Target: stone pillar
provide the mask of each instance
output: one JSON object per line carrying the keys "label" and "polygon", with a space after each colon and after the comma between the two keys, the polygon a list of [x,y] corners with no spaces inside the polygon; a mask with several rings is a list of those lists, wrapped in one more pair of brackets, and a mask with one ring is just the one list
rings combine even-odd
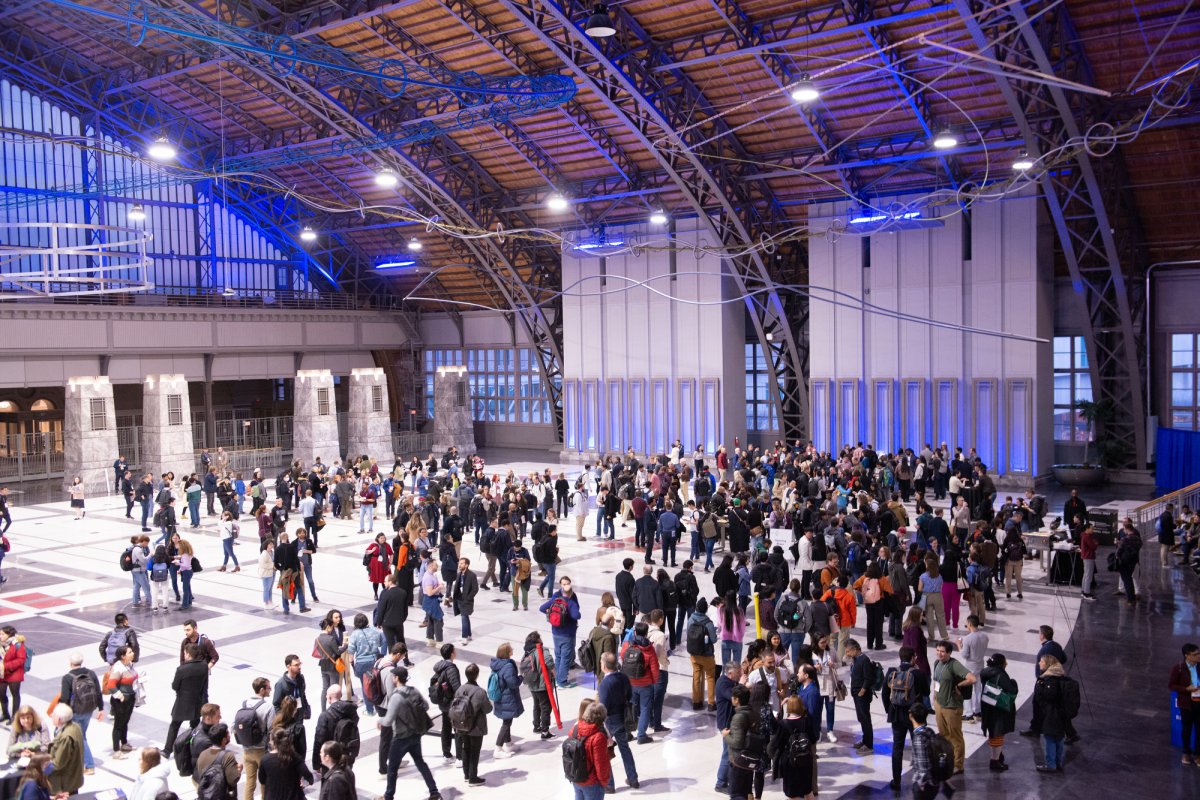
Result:
{"label": "stone pillar", "polygon": [[471,405],[471,394],[467,368],[462,366],[443,366],[437,368],[434,380],[434,421],[432,450],[438,457],[452,446],[457,448],[459,455],[464,457],[475,452],[476,448]]}
{"label": "stone pillar", "polygon": [[381,471],[390,472],[394,459],[388,390],[384,370],[380,368],[355,368],[350,375],[347,442],[347,458],[355,459],[364,454],[376,459]]}
{"label": "stone pillar", "polygon": [[304,467],[311,467],[318,457],[328,467],[341,456],[338,431],[336,402],[331,372],[327,370],[299,370],[296,374],[294,386],[293,439],[293,460],[299,460]]}
{"label": "stone pillar", "polygon": [[68,378],[65,396],[64,423],[64,483],[69,485],[77,474],[81,477],[88,494],[111,494],[113,487],[113,464],[119,455],[118,450],[115,411],[112,386],[107,376],[80,376]]}
{"label": "stone pillar", "polygon": [[178,478],[200,469],[195,452],[188,385],[184,375],[150,375],[145,378],[143,394],[143,425],[141,433],[141,469],[157,476],[172,470]]}

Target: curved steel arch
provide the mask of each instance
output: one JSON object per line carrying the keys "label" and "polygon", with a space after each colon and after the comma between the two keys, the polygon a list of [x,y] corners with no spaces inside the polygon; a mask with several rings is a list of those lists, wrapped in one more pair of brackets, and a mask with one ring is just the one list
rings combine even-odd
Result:
{"label": "curved steel arch", "polygon": [[[1116,157],[1107,164],[1104,183],[1086,149],[1076,147],[1067,163],[1043,171],[1039,179],[1075,289],[1073,296],[1087,314],[1089,325],[1084,333],[1095,399],[1107,398],[1116,405],[1116,419],[1105,427],[1104,436],[1122,443],[1126,451],[1122,466],[1144,467],[1147,457],[1141,354],[1124,269],[1134,257],[1128,228],[1122,230],[1120,242],[1109,209],[1117,207],[1124,183]],[[1079,42],[1073,37],[1065,4],[1042,2],[996,4],[988,0],[952,0],[980,53],[1024,68],[1090,84],[1090,72]],[[996,82],[1033,153],[1048,153],[1079,137],[1090,123],[1104,118],[1103,110],[1093,107],[1092,95],[1068,97],[1063,88],[1045,83],[1015,82],[997,74]]]}
{"label": "curved steel arch", "polygon": [[[574,20],[585,19],[590,10],[586,4],[570,0],[564,6],[551,0],[497,0],[592,90],[595,96],[624,123],[645,149],[653,155],[689,204],[719,241],[735,247],[754,246],[771,225],[790,225],[765,181],[745,181],[722,160],[709,167],[701,155],[722,152],[745,155],[735,137],[728,133],[708,145],[698,145],[701,129],[683,135],[689,109],[711,109],[696,85],[680,70],[663,80],[654,69],[669,62],[665,54],[623,7],[609,8],[620,34],[606,41],[624,47],[619,64],[605,52],[613,45],[602,46],[582,32]],[[730,260],[740,291],[766,294],[765,302],[747,300],[747,309],[763,352],[769,355],[769,379],[775,390],[783,437],[802,439],[808,428],[807,353],[802,334],[807,309],[795,295],[780,295],[768,264],[756,249]],[[672,143],[669,151],[654,144],[655,137],[663,135]],[[724,121],[714,120],[709,131],[728,132]],[[787,254],[788,262],[805,257],[799,248]],[[714,206],[719,210],[716,220],[709,213]]]}

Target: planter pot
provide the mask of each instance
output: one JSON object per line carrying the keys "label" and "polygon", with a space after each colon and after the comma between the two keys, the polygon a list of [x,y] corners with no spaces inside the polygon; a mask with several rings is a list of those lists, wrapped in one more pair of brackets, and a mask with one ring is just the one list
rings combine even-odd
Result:
{"label": "planter pot", "polygon": [[1067,486],[1095,486],[1104,482],[1106,478],[1106,471],[1104,467],[1089,465],[1052,465],[1052,472],[1056,480],[1061,484]]}

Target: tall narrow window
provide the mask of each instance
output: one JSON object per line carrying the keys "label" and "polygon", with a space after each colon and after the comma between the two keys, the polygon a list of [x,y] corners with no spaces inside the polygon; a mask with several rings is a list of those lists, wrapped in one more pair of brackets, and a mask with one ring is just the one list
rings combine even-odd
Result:
{"label": "tall narrow window", "polygon": [[1197,412],[1200,405],[1197,400],[1198,380],[1198,369],[1200,363],[1197,359],[1198,333],[1172,334],[1170,402],[1170,427],[1179,429],[1194,430],[1200,429],[1197,425]]}
{"label": "tall narrow window", "polygon": [[89,402],[91,430],[96,431],[107,429],[107,404],[105,399],[101,398],[92,398]]}
{"label": "tall narrow window", "polygon": [[326,388],[317,388],[317,416],[324,416],[330,415],[331,411],[330,402],[330,389]]}
{"label": "tall narrow window", "polygon": [[171,394],[167,396],[167,421],[169,426],[182,425],[184,420],[182,406],[182,396],[178,394]]}
{"label": "tall narrow window", "polygon": [[1087,425],[1074,406],[1080,400],[1092,401],[1093,395],[1088,358],[1084,338],[1080,336],[1053,338],[1054,389],[1053,434],[1056,441],[1085,441],[1088,437]]}
{"label": "tall narrow window", "polygon": [[748,430],[761,431],[774,431],[778,429],[778,420],[770,384],[770,372],[768,368],[767,356],[758,342],[747,342],[745,346],[746,426]]}
{"label": "tall narrow window", "polygon": [[371,389],[371,399],[372,411],[376,413],[383,411],[383,390],[381,386],[373,386]]}

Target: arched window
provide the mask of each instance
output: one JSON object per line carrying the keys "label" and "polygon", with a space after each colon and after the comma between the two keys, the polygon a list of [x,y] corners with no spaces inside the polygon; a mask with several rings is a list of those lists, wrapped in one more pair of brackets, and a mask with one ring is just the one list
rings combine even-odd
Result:
{"label": "arched window", "polygon": [[55,410],[55,406],[53,402],[47,399],[42,398],[33,402],[31,406],[31,411],[50,411]]}
{"label": "arched window", "polygon": [[18,407],[13,401],[5,400],[0,402],[0,413],[16,413],[20,410]]}

